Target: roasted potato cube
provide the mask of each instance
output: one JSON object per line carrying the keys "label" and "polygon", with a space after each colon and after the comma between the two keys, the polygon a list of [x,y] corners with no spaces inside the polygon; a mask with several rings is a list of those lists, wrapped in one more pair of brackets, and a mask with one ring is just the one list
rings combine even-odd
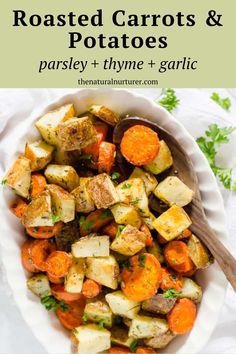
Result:
{"label": "roasted potato cube", "polygon": [[113,184],[108,174],[104,173],[103,173],[91,178],[91,179],[88,184],[88,191],[90,194],[95,204],[98,209],[105,208],[107,208],[118,202],[119,202],[119,197]]}
{"label": "roasted potato cube", "polygon": [[130,300],[126,297],[122,291],[115,291],[117,292],[110,293],[105,296],[105,298],[109,305],[113,313],[113,314],[128,318],[133,319],[140,309],[140,304],[141,303]]}
{"label": "roasted potato cube", "polygon": [[111,327],[112,325],[112,312],[109,306],[103,301],[92,301],[94,302],[87,303],[84,310],[84,314],[88,320],[93,322],[98,323],[101,321],[103,321],[105,327]]}
{"label": "roasted potato cube", "polygon": [[95,128],[92,123],[91,119],[88,117],[84,117],[82,118],[71,118],[63,122],[58,125],[58,143],[61,150],[66,151],[80,150],[88,145],[97,142],[97,133]]}
{"label": "roasted potato cube", "polygon": [[115,113],[108,108],[104,106],[100,105],[92,105],[89,110],[92,114],[96,116],[105,122],[112,126],[114,126],[120,121],[120,117]]}
{"label": "roasted potato cube", "polygon": [[158,183],[156,178],[152,173],[145,171],[142,169],[138,167],[135,167],[132,173],[129,178],[131,179],[136,178],[141,178],[143,181],[145,186],[146,194],[149,195],[156,187]]}
{"label": "roasted potato cube", "polygon": [[120,202],[133,205],[142,217],[143,216],[148,216],[150,213],[148,205],[148,199],[146,193],[145,186],[143,180],[140,178],[133,178],[120,183],[116,188],[116,190],[119,196]]}
{"label": "roasted potato cube", "polygon": [[56,164],[63,165],[72,165],[72,166],[76,165],[81,154],[80,150],[67,151],[63,151],[57,147],[54,154],[54,158],[53,162]]}
{"label": "roasted potato cube", "polygon": [[201,302],[202,296],[202,290],[200,286],[190,278],[184,278],[183,281],[183,286],[180,295],[181,298],[188,298],[197,303]]}
{"label": "roasted potato cube", "polygon": [[31,181],[31,175],[30,160],[27,158],[23,156],[19,156],[12,165],[4,179],[6,182],[6,184],[14,190],[16,194],[25,198],[29,198],[29,192]]}
{"label": "roasted potato cube", "polygon": [[97,281],[99,283],[112,289],[116,289],[118,285],[119,270],[119,266],[114,256],[110,255],[112,256],[106,257],[99,257],[87,258],[86,261],[87,266],[86,271],[86,277],[93,280]]}
{"label": "roasted potato cube", "polygon": [[121,345],[129,348],[132,343],[135,339],[134,337],[130,336],[128,336],[128,329],[121,326],[113,326],[111,330],[111,342],[117,344],[117,345]]}
{"label": "roasted potato cube", "polygon": [[72,245],[72,255],[77,258],[84,257],[82,258],[89,257],[105,257],[109,256],[109,236],[94,236],[93,234],[88,236],[82,237],[77,242]]}
{"label": "roasted potato cube", "polygon": [[95,210],[95,206],[93,201],[88,191],[88,184],[91,179],[91,177],[80,177],[80,183],[78,187],[71,192],[75,199],[75,207],[77,212],[80,213],[88,213]]}
{"label": "roasted potato cube", "polygon": [[169,330],[169,331],[166,332],[152,338],[144,339],[144,341],[146,345],[155,349],[167,347],[166,346],[177,336]]}
{"label": "roasted potato cube", "polygon": [[159,199],[170,206],[174,205],[174,204],[179,206],[182,207],[190,203],[193,197],[193,191],[181,181],[178,177],[172,176],[168,176],[168,177],[158,184],[159,185],[155,188],[154,193]]}
{"label": "roasted potato cube", "polygon": [[47,144],[46,142],[42,141],[39,141],[31,143],[27,143],[25,147],[25,157],[29,159],[30,161],[31,170],[34,171],[40,170],[42,169],[51,161],[54,148],[53,146]]}
{"label": "roasted potato cube", "polygon": [[38,274],[37,274],[31,277],[27,280],[27,286],[33,293],[39,297],[51,296],[51,290],[50,286],[49,281],[46,275],[42,273]]}
{"label": "roasted potato cube", "polygon": [[81,326],[75,328],[72,332],[72,338],[71,336],[72,344],[72,354],[95,354],[99,352],[103,352],[110,348],[111,344],[110,335],[111,337],[110,331],[104,328],[100,328],[97,324],[89,324]]}
{"label": "roasted potato cube", "polygon": [[146,316],[136,315],[134,319],[133,318],[132,323],[129,330],[129,336],[132,336],[136,338],[150,338],[164,333],[168,331],[168,325],[165,319],[155,317],[155,318],[150,317]]}
{"label": "roasted potato cube", "polygon": [[36,127],[39,131],[46,142],[52,145],[57,145],[58,143],[58,127],[59,123],[65,121],[70,118],[75,116],[75,113],[73,104],[69,104],[62,106],[57,109],[47,113],[40,118],[39,119],[35,124]]}
{"label": "roasted potato cube", "polygon": [[166,298],[161,294],[157,294],[155,295],[149,299],[144,301],[142,304],[142,308],[143,310],[158,314],[167,314],[173,307],[176,301],[176,299],[174,298]]}
{"label": "roasted potato cube", "polygon": [[74,242],[76,242],[79,238],[79,223],[77,219],[75,219],[69,223],[63,224],[61,229],[55,236],[55,238],[58,250],[64,251],[67,252],[71,252],[71,247]]}
{"label": "roasted potato cube", "polygon": [[192,222],[187,214],[184,210],[184,209],[176,205],[174,205],[158,217],[153,223],[154,228],[158,231],[160,235],[166,239],[168,242],[176,237],[183,231],[190,226]]}
{"label": "roasted potato cube", "polygon": [[161,263],[165,262],[164,261],[164,257],[162,249],[159,244],[156,240],[153,240],[152,246],[149,246],[147,249],[148,253],[150,253],[154,255],[158,260]]}
{"label": "roasted potato cube", "polygon": [[116,223],[120,224],[131,225],[138,228],[139,229],[142,223],[142,220],[140,216],[136,210],[133,206],[124,204],[123,203],[119,203],[110,208],[113,215],[115,219]]}
{"label": "roasted potato cube", "polygon": [[71,267],[70,268],[65,280],[65,291],[69,292],[70,293],[80,293],[82,289],[85,273],[85,260],[83,259],[74,259]]}
{"label": "roasted potato cube", "polygon": [[75,201],[72,195],[59,186],[52,184],[51,184],[47,186],[47,188],[51,194],[52,202],[52,207],[55,214],[59,216],[60,220],[66,223],[71,221],[74,220],[75,216]]}
{"label": "roasted potato cube", "polygon": [[142,218],[145,223],[146,223],[150,230],[154,230],[153,223],[153,221],[157,218],[150,212],[149,216],[145,217]]}
{"label": "roasted potato cube", "polygon": [[196,236],[192,234],[187,243],[189,255],[195,265],[198,269],[201,269],[206,267],[211,263],[209,253],[207,249]]}
{"label": "roasted potato cube", "polygon": [[110,247],[112,250],[127,256],[131,256],[135,254],[145,247],[146,237],[146,235],[141,231],[140,231],[135,227],[131,225],[127,225],[121,232],[119,236],[115,238]]}
{"label": "roasted potato cube", "polygon": [[46,191],[41,194],[33,198],[31,202],[28,205],[23,216],[22,221],[23,225],[27,227],[52,226],[54,225],[52,218],[53,212],[52,214],[51,199],[49,192],[47,191]]}
{"label": "roasted potato cube", "polygon": [[173,159],[170,150],[165,142],[166,141],[161,140],[160,143],[160,148],[158,153],[154,160],[149,164],[144,166],[145,170],[146,170],[153,173],[154,174],[159,174],[161,173],[172,166],[173,164]]}
{"label": "roasted potato cube", "polygon": [[74,168],[68,165],[61,165],[52,164],[48,165],[44,173],[48,182],[52,184],[56,184],[67,190],[71,191],[76,188],[79,184],[79,177]]}

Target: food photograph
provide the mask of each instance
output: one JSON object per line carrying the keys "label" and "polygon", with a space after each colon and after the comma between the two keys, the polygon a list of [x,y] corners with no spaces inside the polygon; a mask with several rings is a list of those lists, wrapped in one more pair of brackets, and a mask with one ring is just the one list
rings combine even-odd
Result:
{"label": "food photograph", "polygon": [[236,248],[234,239],[236,234],[236,127],[235,123],[236,105],[236,89],[103,89],[0,89],[0,175],[1,179],[0,296],[0,353],[116,354],[195,353],[236,353],[235,315],[236,305]]}

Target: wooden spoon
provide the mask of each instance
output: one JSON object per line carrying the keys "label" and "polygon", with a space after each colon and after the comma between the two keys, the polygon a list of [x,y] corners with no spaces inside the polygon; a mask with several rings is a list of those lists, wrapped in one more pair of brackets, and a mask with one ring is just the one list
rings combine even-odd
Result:
{"label": "wooden spoon", "polygon": [[[191,231],[197,235],[209,249],[235,291],[236,291],[236,260],[219,240],[217,235],[211,228],[208,223],[203,207],[196,174],[192,162],[177,140],[169,133],[152,122],[142,118],[136,117],[128,117],[120,121],[114,129],[113,138],[114,143],[118,145],[118,148],[124,133],[127,129],[134,125],[145,125],[158,133],[159,138],[165,140],[171,151],[174,163],[172,167],[165,173],[158,176],[158,180],[165,178],[166,175],[176,175],[190,188],[194,191],[194,196],[192,201],[186,209],[186,210],[192,221]],[[121,154],[119,152],[119,163],[123,171],[127,171],[126,178],[130,173],[130,169],[131,165],[126,162],[126,160],[121,158]],[[159,212],[160,207],[156,197],[149,199],[151,208]]]}

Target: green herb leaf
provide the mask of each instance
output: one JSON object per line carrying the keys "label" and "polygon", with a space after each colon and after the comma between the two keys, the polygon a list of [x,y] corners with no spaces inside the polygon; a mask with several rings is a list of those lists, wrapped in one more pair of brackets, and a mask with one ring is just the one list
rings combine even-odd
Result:
{"label": "green herb leaf", "polygon": [[181,293],[172,288],[169,289],[163,293],[163,297],[168,299],[172,299],[180,297],[180,295]]}
{"label": "green herb leaf", "polygon": [[122,185],[122,188],[120,189],[125,189],[123,190],[131,188],[131,184],[130,184],[126,182]]}
{"label": "green herb leaf", "polygon": [[120,175],[120,173],[118,172],[113,172],[111,175],[111,179],[114,181],[118,179],[119,179]]}
{"label": "green herb leaf", "polygon": [[225,98],[221,98],[218,93],[214,92],[213,92],[211,96],[211,99],[220,105],[223,109],[228,110],[229,110],[231,106],[231,102],[229,98],[227,97]]}
{"label": "green herb leaf", "polygon": [[81,215],[79,218],[79,222],[80,226],[84,223],[85,219],[85,216]]}
{"label": "green herb leaf", "polygon": [[172,112],[178,105],[180,101],[177,97],[174,89],[168,88],[162,90],[161,95],[162,98],[158,100],[156,100],[157,102],[158,103],[164,107],[164,108],[170,112]]}
{"label": "green herb leaf", "polygon": [[135,353],[136,350],[138,345],[138,340],[134,339],[131,343],[129,347],[131,351],[131,353]]}
{"label": "green herb leaf", "polygon": [[60,217],[57,215],[53,214],[52,217],[52,221],[54,224],[60,221]]}
{"label": "green herb leaf", "polygon": [[89,321],[88,320],[88,316],[85,312],[82,317],[82,320],[85,322]]}
{"label": "green herb leaf", "polygon": [[99,214],[99,219],[103,220],[107,218],[112,216],[112,214],[110,210],[108,209],[104,209],[100,215]]}
{"label": "green herb leaf", "polygon": [[127,225],[118,225],[117,230],[116,237],[119,237],[121,233],[126,226]]}
{"label": "green herb leaf", "polygon": [[[135,205],[139,203],[141,200],[142,199],[137,197],[134,201],[131,202],[131,204]],[[141,211],[142,211],[142,210],[141,209]]]}
{"label": "green herb leaf", "polygon": [[7,183],[7,179],[3,179],[1,182],[2,185],[5,185]]}
{"label": "green herb leaf", "polygon": [[46,310],[51,311],[51,310],[54,311],[58,309],[59,308],[61,308],[64,312],[68,311],[69,307],[68,306],[64,301],[60,301],[56,300],[53,296],[45,296],[41,298],[41,304],[43,304],[45,306]]}
{"label": "green herb leaf", "polygon": [[127,268],[125,269],[130,270],[131,265],[130,258],[128,258],[128,259],[122,262],[121,265],[122,268]]}
{"label": "green herb leaf", "polygon": [[200,137],[196,140],[200,148],[204,154],[208,161],[213,172],[218,178],[225,188],[228,189],[234,190],[234,185],[232,185],[232,168],[226,168],[220,167],[216,165],[216,161],[217,151],[220,146],[229,142],[229,136],[234,130],[235,132],[236,127],[223,127],[221,128],[216,125],[218,124],[211,124],[205,132],[205,136]]}
{"label": "green herb leaf", "polygon": [[144,255],[140,255],[138,256],[139,266],[140,268],[144,268],[145,266],[146,256]]}
{"label": "green herb leaf", "polygon": [[90,232],[94,224],[94,221],[90,220],[86,221],[83,225],[83,229],[84,228],[86,232]]}
{"label": "green herb leaf", "polygon": [[105,324],[105,320],[104,319],[100,319],[98,323],[98,325],[100,329],[104,328]]}

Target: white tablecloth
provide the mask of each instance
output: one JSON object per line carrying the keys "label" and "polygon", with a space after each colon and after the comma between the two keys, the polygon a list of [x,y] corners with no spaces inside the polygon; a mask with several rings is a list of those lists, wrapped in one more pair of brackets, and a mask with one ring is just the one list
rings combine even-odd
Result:
{"label": "white tablecloth", "polygon": [[[209,124],[215,122],[220,125],[236,125],[236,90],[232,89],[177,89],[176,91],[181,103],[177,109],[173,112],[174,116],[180,121],[195,138],[203,134]],[[0,353],[44,353],[44,350],[40,344],[34,337],[30,329],[24,321],[18,309],[15,305],[9,288],[4,277],[4,271],[0,262]],[[0,89],[0,142],[1,140],[1,134],[5,134],[10,127],[10,122],[11,117],[16,116],[19,111],[24,112],[26,118],[39,104],[47,105],[49,101],[74,90],[68,89]],[[202,351],[202,353],[236,353],[236,296],[231,287],[229,285],[227,292],[224,305],[218,320],[218,324],[206,347]],[[232,193],[225,190],[219,184],[225,203],[229,234],[229,248],[236,258],[236,192]],[[223,166],[236,166],[236,133],[231,135],[230,143],[220,149],[218,157],[219,164]],[[231,98],[232,106],[229,112],[225,111],[209,98],[213,91],[218,91],[222,97],[226,96]],[[160,93],[160,89],[132,89],[154,100]]]}

